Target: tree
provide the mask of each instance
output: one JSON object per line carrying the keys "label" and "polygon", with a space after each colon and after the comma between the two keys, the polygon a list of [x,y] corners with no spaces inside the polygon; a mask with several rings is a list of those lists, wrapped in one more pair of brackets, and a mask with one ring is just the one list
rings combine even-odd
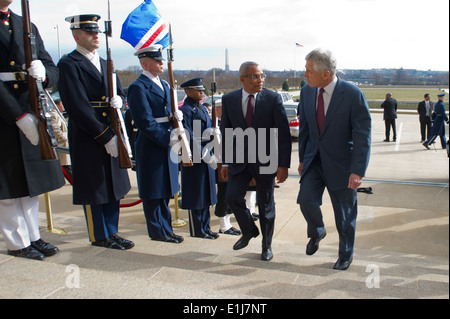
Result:
{"label": "tree", "polygon": [[285,91],[289,91],[289,84],[287,79],[283,81],[282,86],[282,90]]}

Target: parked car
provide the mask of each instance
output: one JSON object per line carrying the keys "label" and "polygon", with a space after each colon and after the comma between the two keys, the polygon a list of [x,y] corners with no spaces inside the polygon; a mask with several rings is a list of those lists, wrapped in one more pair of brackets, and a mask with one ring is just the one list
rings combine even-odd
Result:
{"label": "parked car", "polygon": [[[224,95],[214,95],[214,100],[216,107],[221,106],[222,104],[222,96]],[[208,97],[203,101],[203,105],[204,104],[211,106],[212,104],[212,96]]]}
{"label": "parked car", "polygon": [[298,138],[299,134],[299,119],[297,114],[297,110],[293,108],[286,108],[286,114],[288,119],[290,130],[290,132],[292,137]]}

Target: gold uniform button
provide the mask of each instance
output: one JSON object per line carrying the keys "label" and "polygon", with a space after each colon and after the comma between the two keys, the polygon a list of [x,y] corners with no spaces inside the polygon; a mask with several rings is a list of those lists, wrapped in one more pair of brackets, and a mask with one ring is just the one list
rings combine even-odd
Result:
{"label": "gold uniform button", "polygon": [[10,66],[15,66],[15,61],[11,61],[10,64]]}
{"label": "gold uniform button", "polygon": [[13,85],[14,89],[18,89],[19,87],[19,85],[17,83]]}
{"label": "gold uniform button", "polygon": [[106,97],[104,96],[102,96],[102,100],[106,100]]}
{"label": "gold uniform button", "polygon": [[108,113],[104,112],[101,114],[105,117],[108,115],[106,114]]}

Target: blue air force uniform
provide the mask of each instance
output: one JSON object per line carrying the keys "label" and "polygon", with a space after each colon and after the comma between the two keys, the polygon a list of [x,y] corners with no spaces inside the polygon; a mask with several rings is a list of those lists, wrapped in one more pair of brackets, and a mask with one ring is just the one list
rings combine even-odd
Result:
{"label": "blue air force uniform", "polygon": [[[433,143],[438,136],[440,136],[442,149],[446,149],[446,140],[444,128],[444,121],[448,123],[449,120],[447,116],[445,111],[445,107],[443,101],[439,100],[435,105],[434,114],[433,113],[434,118],[430,136],[427,141],[422,144],[427,148]],[[441,93],[436,96],[440,97],[444,97],[446,93]]]}
{"label": "blue air force uniform", "polygon": [[[144,214],[146,218],[148,232],[151,239],[178,243],[182,241],[179,236],[174,237],[171,221],[171,213],[168,206],[169,200],[179,191],[178,176],[178,155],[173,152],[170,143],[171,132],[174,128],[171,110],[171,101],[169,84],[153,76],[150,72],[144,71],[135,82],[128,87],[128,103],[137,131],[135,138],[135,148],[136,170],[139,192],[139,196],[143,201]],[[163,60],[159,46],[155,51],[150,47],[139,51],[134,54],[141,58],[147,57],[157,60]]]}
{"label": "blue air force uniform", "polygon": [[[215,172],[213,168],[202,160],[200,163],[194,161],[194,165],[190,167],[182,167],[182,208],[189,210],[190,235],[196,237],[206,237],[211,236],[209,207],[217,203]],[[183,113],[183,124],[185,129],[189,134],[192,153],[199,149],[202,155],[204,148],[211,140],[202,140],[202,136],[205,130],[212,127],[212,122],[205,107],[191,97],[187,97],[183,105],[180,109]],[[181,87],[185,89],[205,90],[202,84],[202,78],[195,78],[182,84]],[[198,126],[200,130],[194,134],[194,126]],[[196,142],[200,147],[193,146]],[[200,154],[197,158],[201,158]]]}
{"label": "blue air force uniform", "polygon": [[[73,203],[84,206],[90,241],[94,243],[106,240],[118,232],[120,201],[129,191],[131,187],[127,170],[119,167],[118,159],[109,155],[104,146],[116,135],[110,125],[110,108],[107,102],[108,94],[107,69],[106,61],[100,57],[101,73],[86,56],[82,54],[83,50],[79,47],[61,59],[58,65],[60,71],[59,88],[61,98],[69,116],[68,133],[70,153],[73,172]],[[66,18],[66,21],[71,22],[71,29],[81,28],[88,32],[100,32],[96,21],[101,17],[94,15],[85,15]],[[117,94],[124,99],[124,93],[117,78]],[[82,21],[79,25],[75,21]]]}

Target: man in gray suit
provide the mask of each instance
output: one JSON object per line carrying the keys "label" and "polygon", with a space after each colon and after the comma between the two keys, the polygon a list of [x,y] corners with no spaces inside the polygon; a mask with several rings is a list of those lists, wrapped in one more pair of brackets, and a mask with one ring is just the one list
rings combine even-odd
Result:
{"label": "man in gray suit", "polygon": [[355,86],[336,77],[336,61],[330,51],[318,49],[313,51],[306,56],[306,70],[305,75],[309,83],[302,88],[299,106],[300,118],[299,147],[299,166],[298,170],[301,177],[301,185],[297,201],[308,225],[308,237],[311,238],[306,249],[306,255],[313,255],[319,247],[319,242],[325,237],[326,233],[321,210],[322,198],[325,187],[328,189],[334,210],[336,225],[339,235],[339,258],[333,269],[346,270],[352,262],[357,210],[357,189],[361,183],[369,162],[371,134],[371,119],[368,106],[364,94]]}

